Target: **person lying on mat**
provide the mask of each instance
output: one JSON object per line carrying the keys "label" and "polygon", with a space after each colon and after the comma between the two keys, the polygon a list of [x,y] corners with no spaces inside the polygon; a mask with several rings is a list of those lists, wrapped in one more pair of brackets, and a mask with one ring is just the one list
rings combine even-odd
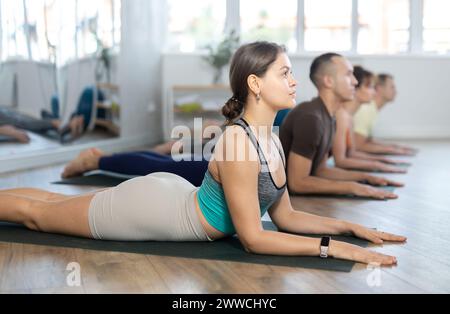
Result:
{"label": "person lying on mat", "polygon": [[[13,109],[5,107],[0,107],[0,126],[9,126],[9,132],[13,132],[17,136],[18,136],[23,143],[28,143],[30,139],[27,134],[26,139],[23,135],[24,131],[28,131],[40,134],[45,134],[50,131],[56,131],[61,132],[65,129],[67,129],[75,135],[79,134],[85,119],[81,116],[76,116],[72,117],[67,126],[63,126],[60,119],[38,119],[26,114],[24,114]],[[18,132],[22,133],[20,136]],[[12,126],[15,129],[11,129]]]}
{"label": "person lying on mat", "polygon": [[[158,145],[150,151],[131,152],[109,155],[96,148],[88,149],[82,152],[66,166],[62,174],[63,179],[78,176],[90,171],[96,170],[100,170],[134,176],[144,176],[152,173],[165,172],[175,174],[185,179],[195,186],[200,186],[203,181],[204,176],[208,168],[209,160],[203,156],[199,160],[191,159],[178,160],[169,155],[172,152],[183,153],[183,141],[171,141],[164,144]],[[204,130],[211,126],[219,127],[224,123],[214,120],[208,120],[203,124]],[[204,144],[212,138],[203,138]],[[196,150],[191,147],[191,153]]]}
{"label": "person lying on mat", "polygon": [[380,110],[384,108],[386,104],[394,101],[396,97],[397,93],[394,77],[389,74],[379,74],[376,79],[375,89],[376,91],[374,99],[370,103],[362,105],[353,117],[354,123],[355,138],[356,150],[376,154],[395,155],[410,156],[415,154],[416,150],[412,148],[393,144],[388,144],[373,140],[373,129]]}
{"label": "person lying on mat", "polygon": [[354,170],[375,171],[391,173],[406,173],[406,170],[395,166],[398,162],[378,155],[373,155],[363,152],[357,151],[355,148],[353,126],[353,116],[362,104],[372,101],[375,93],[374,84],[374,75],[360,66],[354,66],[354,76],[358,82],[356,89],[354,100],[345,103],[336,113],[336,134],[334,139],[332,153],[337,167],[344,169]]}
{"label": "person lying on mat", "polygon": [[327,161],[330,155],[335,131],[335,115],[345,102],[353,101],[357,82],[353,74],[353,67],[347,59],[338,54],[328,53],[318,57],[313,61],[310,72],[310,78],[318,90],[319,96],[311,101],[299,105],[291,111],[285,119],[280,131],[280,137],[288,160],[287,167],[289,192],[300,194],[328,194],[345,195],[350,194],[358,196],[379,199],[391,199],[398,197],[394,194],[359,182],[366,182],[372,185],[387,186],[403,186],[402,184],[361,172],[350,171],[334,167],[327,167]]}
{"label": "person lying on mat", "polygon": [[[116,187],[90,194],[70,197],[38,190],[19,189],[0,192],[0,221],[25,224],[30,229],[42,232],[57,233],[100,240],[139,241],[213,241],[237,234],[245,250],[249,253],[288,256],[312,256],[331,257],[365,263],[377,263],[383,265],[395,265],[397,261],[395,257],[377,253],[361,247],[333,240],[327,237],[322,239],[300,236],[294,234],[351,234],[381,245],[384,241],[405,242],[407,238],[370,229],[348,222],[303,213],[292,208],[287,190],[283,151],[278,138],[272,134],[272,126],[277,110],[295,106],[296,82],[292,75],[290,61],[283,47],[265,42],[257,42],[241,46],[233,56],[230,69],[230,83],[233,95],[224,106],[223,113],[230,125],[219,139],[202,186],[198,189],[177,175],[165,173],[158,173],[130,180]],[[261,218],[267,210],[280,232],[264,231]]]}

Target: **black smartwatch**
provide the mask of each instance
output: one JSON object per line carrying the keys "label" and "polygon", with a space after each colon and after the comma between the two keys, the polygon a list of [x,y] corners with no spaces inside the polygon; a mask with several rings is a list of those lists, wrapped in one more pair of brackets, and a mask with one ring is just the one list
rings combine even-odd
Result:
{"label": "black smartwatch", "polygon": [[329,244],[330,246],[331,237],[323,237],[321,241],[320,252],[320,257],[324,259],[328,258]]}

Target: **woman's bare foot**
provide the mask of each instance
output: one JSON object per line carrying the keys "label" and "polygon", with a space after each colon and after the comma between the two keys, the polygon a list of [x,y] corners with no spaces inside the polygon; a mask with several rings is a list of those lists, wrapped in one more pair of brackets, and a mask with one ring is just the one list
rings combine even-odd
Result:
{"label": "woman's bare foot", "polygon": [[89,171],[96,170],[99,168],[99,164],[100,158],[106,155],[105,153],[100,150],[95,148],[91,148],[84,151],[80,153],[78,157],[69,163],[65,168],[62,174],[62,178],[67,178],[77,176]]}
{"label": "woman's bare foot", "polygon": [[30,142],[30,139],[26,132],[9,125],[5,125],[0,127],[0,133],[2,134],[13,138],[20,142],[25,144]]}

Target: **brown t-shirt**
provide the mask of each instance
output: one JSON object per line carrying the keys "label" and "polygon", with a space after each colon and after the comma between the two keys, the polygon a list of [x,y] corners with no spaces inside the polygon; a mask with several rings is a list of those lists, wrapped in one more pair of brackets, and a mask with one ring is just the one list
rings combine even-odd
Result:
{"label": "brown t-shirt", "polygon": [[286,157],[292,152],[308,159],[312,161],[311,175],[315,175],[320,164],[324,159],[330,157],[333,140],[336,129],[335,119],[331,116],[321,98],[316,98],[311,101],[300,104],[289,113],[281,127],[280,133],[280,137]]}

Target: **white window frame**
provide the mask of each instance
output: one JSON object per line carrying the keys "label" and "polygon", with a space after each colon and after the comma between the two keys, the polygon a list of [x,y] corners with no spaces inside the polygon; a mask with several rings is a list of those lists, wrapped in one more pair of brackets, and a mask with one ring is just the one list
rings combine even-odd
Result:
{"label": "white window frame", "polygon": [[[424,29],[423,24],[423,0],[409,0],[410,4],[410,37],[408,50],[404,53],[393,54],[402,56],[407,55],[424,55],[423,46],[423,33]],[[305,27],[304,23],[305,5],[305,0],[297,0],[298,9],[297,10],[297,24],[295,36],[297,40],[297,50],[291,53],[305,55],[314,54],[315,52],[305,50]],[[241,34],[240,15],[240,0],[226,0],[226,20],[224,29],[224,33],[228,33],[234,29],[239,36]],[[358,17],[358,10],[359,0],[352,0],[351,27],[351,48],[347,51],[343,51],[343,53],[353,55],[358,55],[357,51],[359,30]],[[378,56],[388,55],[386,54],[375,54]],[[426,54],[430,56],[435,54]]]}

